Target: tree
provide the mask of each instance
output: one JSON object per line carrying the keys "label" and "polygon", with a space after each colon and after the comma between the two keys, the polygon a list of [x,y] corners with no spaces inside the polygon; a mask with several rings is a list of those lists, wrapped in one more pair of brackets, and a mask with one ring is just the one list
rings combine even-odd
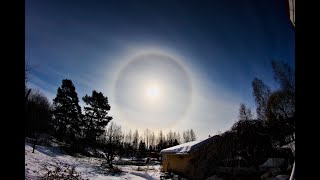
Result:
{"label": "tree", "polygon": [[112,162],[116,154],[117,148],[118,150],[121,143],[120,143],[123,137],[122,136],[121,126],[118,126],[114,123],[112,121],[108,128],[104,133],[106,135],[102,138],[102,142],[101,146],[105,154],[105,157],[110,168],[112,168],[113,167]]}
{"label": "tree", "polygon": [[278,90],[271,94],[268,103],[267,113],[269,130],[271,135],[272,135],[273,141],[275,145],[283,145],[290,142],[294,140],[295,126],[295,112],[294,99],[290,97],[290,95],[284,91],[282,90]]}
{"label": "tree", "polygon": [[144,141],[140,140],[139,147],[139,149],[138,147],[141,156],[144,157],[146,152],[146,145]]}
{"label": "tree", "polygon": [[150,136],[150,146],[155,147],[155,135],[153,131]]}
{"label": "tree", "polygon": [[273,92],[270,96],[267,103],[267,110],[266,115],[268,119],[268,124],[273,141],[275,145],[281,145],[285,144],[294,140],[295,128],[295,72],[290,67],[287,63],[272,61],[272,65],[274,76],[274,80],[280,85],[280,89]]}
{"label": "tree", "polygon": [[29,81],[31,68],[28,64],[27,62],[25,65],[25,102],[27,101],[29,94],[30,96],[31,89],[27,88],[27,82]]}
{"label": "tree", "polygon": [[193,130],[194,129],[189,129],[191,130],[184,131],[183,134],[184,143],[190,142],[191,141],[195,141],[196,140],[196,136]]}
{"label": "tree", "polygon": [[291,67],[286,63],[282,62],[272,61],[272,65],[274,76],[275,81],[279,83],[280,85],[280,90],[277,91],[273,93],[271,98],[269,100],[269,106],[273,106],[273,110],[272,108],[268,109],[274,112],[278,111],[278,115],[279,114],[287,119],[295,117],[295,71],[291,69]]}
{"label": "tree", "polygon": [[268,130],[265,125],[266,121],[252,120],[238,120],[232,127],[230,131],[235,135],[231,138],[229,143],[235,143],[231,146],[234,148],[228,148],[232,152],[231,154],[233,158],[240,156],[256,167],[262,163],[270,154],[272,150],[272,146],[270,137],[267,131]]}
{"label": "tree", "polygon": [[159,141],[164,141],[164,138],[162,130],[160,130],[159,133],[158,141],[161,142]]}
{"label": "tree", "polygon": [[267,111],[266,115],[268,116],[270,120],[273,119],[287,119],[290,117],[294,116],[295,110],[295,106],[292,98],[290,98],[290,95],[284,91],[280,90],[279,90],[272,93],[268,101],[267,107]]}
{"label": "tree", "polygon": [[272,67],[275,81],[279,83],[282,90],[286,91],[290,94],[294,96],[295,92],[295,71],[291,69],[291,68],[287,63],[276,61],[272,61]]}
{"label": "tree", "polygon": [[163,141],[165,141],[162,130],[160,130],[159,133],[158,142],[157,147],[157,151],[160,151],[165,148],[165,142]]}
{"label": "tree", "polygon": [[254,98],[255,96],[255,100],[257,108],[256,110],[257,114],[257,118],[261,120],[267,120],[266,113],[267,106],[267,102],[271,93],[270,88],[266,85],[263,82],[263,81],[257,78],[255,78],[252,83],[253,93]]}
{"label": "tree", "polygon": [[26,135],[31,135],[36,132],[45,132],[47,129],[49,122],[51,118],[50,109],[51,111],[51,105],[48,99],[38,90],[33,90],[28,97],[27,102],[26,111],[27,115],[26,128]]}
{"label": "tree", "polygon": [[148,149],[149,152],[152,152],[153,151],[153,147],[150,143],[150,145]]}
{"label": "tree", "polygon": [[179,145],[179,143],[177,139],[175,139],[173,143],[173,146]]}
{"label": "tree", "polygon": [[245,106],[246,105],[241,103],[240,105],[239,112],[239,120],[252,120],[252,117],[254,116],[252,116],[250,108],[248,108]]}
{"label": "tree", "polygon": [[150,143],[150,135],[151,133],[149,129],[147,128],[144,132],[144,140],[145,138],[146,147],[149,147]]}
{"label": "tree", "polygon": [[168,147],[172,147],[173,145],[174,138],[174,134],[171,129],[167,134],[167,143]]}
{"label": "tree", "polygon": [[25,67],[25,102],[27,101],[29,94],[30,96],[31,89],[27,88],[27,82],[28,82],[30,78],[30,74],[33,69],[37,67],[35,66],[33,66],[31,67],[28,62],[26,62]]}
{"label": "tree", "polygon": [[133,135],[133,139],[132,144],[134,150],[137,150],[138,148],[139,134],[137,129],[136,129]]}
{"label": "tree", "polygon": [[131,128],[128,133],[125,137],[125,143],[129,144],[130,146],[132,143],[132,138],[133,140],[132,135],[132,133]]}
{"label": "tree", "polygon": [[52,107],[48,99],[38,90],[33,90],[28,97],[26,104],[26,118],[25,135],[32,138],[33,140],[33,153],[35,148],[35,147],[39,138],[39,133],[47,132],[48,128],[48,125],[51,119],[51,115],[50,112]]}
{"label": "tree", "polygon": [[[56,132],[57,137],[61,140],[67,140],[74,141],[77,135],[80,136],[80,128],[82,124],[82,119],[81,108],[79,105],[79,100],[76,91],[75,87],[72,82],[72,81],[68,79],[62,80],[62,85],[58,89],[56,98],[53,99],[53,126],[57,129]],[[69,138],[66,137],[69,136]]]}
{"label": "tree", "polygon": [[25,85],[26,85],[30,78],[30,74],[33,69],[37,67],[35,66],[30,66],[30,65],[27,61],[25,64]]}
{"label": "tree", "polygon": [[184,143],[190,142],[191,140],[190,135],[190,131],[188,130],[186,131],[184,131],[183,134]]}
{"label": "tree", "polygon": [[194,129],[190,129],[190,141],[195,141],[196,140],[196,136],[193,130]]}
{"label": "tree", "polygon": [[86,104],[87,106],[84,107],[85,111],[85,118],[86,122],[84,122],[84,130],[86,138],[89,142],[96,142],[97,137],[101,136],[105,131],[105,128],[107,125],[112,119],[112,117],[108,116],[108,112],[109,112],[111,107],[110,106],[108,102],[108,98],[104,96],[101,92],[98,93],[95,89],[92,93],[92,96],[85,95],[82,99]]}
{"label": "tree", "polygon": [[177,139],[177,140],[180,145],[181,141],[181,137],[179,132],[178,132],[176,137],[174,138]]}

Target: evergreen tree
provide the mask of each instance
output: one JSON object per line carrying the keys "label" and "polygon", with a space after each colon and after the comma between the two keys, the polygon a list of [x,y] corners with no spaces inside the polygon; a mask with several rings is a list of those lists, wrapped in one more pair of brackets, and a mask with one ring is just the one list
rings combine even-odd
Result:
{"label": "evergreen tree", "polygon": [[179,145],[179,143],[177,139],[175,139],[173,143],[173,146]]}
{"label": "evergreen tree", "polygon": [[143,143],[142,139],[139,144],[139,151],[144,152],[145,152],[146,148],[146,145],[144,141]]}
{"label": "evergreen tree", "polygon": [[152,145],[149,145],[149,149],[148,150],[149,152],[153,152],[153,148]]}
{"label": "evergreen tree", "polygon": [[164,143],[162,139],[161,138],[157,146],[157,151],[159,151],[159,152],[163,149],[165,149]]}
{"label": "evergreen tree", "polygon": [[141,156],[144,157],[145,157],[146,149],[146,145],[144,141],[143,143],[142,139],[139,144],[139,151]]}
{"label": "evergreen tree", "polygon": [[74,141],[77,135],[80,136],[80,130],[82,123],[82,119],[81,108],[79,105],[79,100],[76,91],[75,87],[72,82],[72,81],[68,79],[62,80],[62,85],[58,89],[56,98],[53,99],[53,122],[56,132],[57,137],[61,140],[67,140]]}
{"label": "evergreen tree", "polygon": [[84,132],[86,139],[90,142],[96,142],[97,138],[98,137],[102,135],[105,131],[104,129],[107,125],[112,119],[112,117],[108,116],[108,112],[111,108],[108,102],[108,98],[104,96],[101,92],[98,93],[95,89],[92,93],[92,96],[85,95],[82,99],[86,103],[87,107],[84,107],[85,111],[85,115]]}

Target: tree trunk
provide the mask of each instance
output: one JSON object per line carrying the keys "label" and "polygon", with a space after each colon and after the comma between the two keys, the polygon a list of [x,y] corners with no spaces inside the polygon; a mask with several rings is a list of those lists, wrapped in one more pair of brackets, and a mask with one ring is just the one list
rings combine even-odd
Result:
{"label": "tree trunk", "polygon": [[32,153],[34,153],[35,147],[36,147],[37,139],[36,137],[33,142],[33,149]]}
{"label": "tree trunk", "polygon": [[112,161],[113,157],[112,159],[113,155],[112,142],[112,140],[111,142],[112,138],[110,134],[109,141],[109,154],[108,152],[109,159],[108,157],[109,161],[108,164],[109,162],[109,167],[112,168],[113,168]]}

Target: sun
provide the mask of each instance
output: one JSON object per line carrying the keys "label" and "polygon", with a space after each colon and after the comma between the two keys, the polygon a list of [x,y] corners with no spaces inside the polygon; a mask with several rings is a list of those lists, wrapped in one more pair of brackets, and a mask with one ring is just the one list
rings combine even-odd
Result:
{"label": "sun", "polygon": [[151,85],[147,85],[146,90],[146,95],[148,99],[153,100],[158,99],[160,95],[160,91],[159,87],[155,84],[149,84]]}

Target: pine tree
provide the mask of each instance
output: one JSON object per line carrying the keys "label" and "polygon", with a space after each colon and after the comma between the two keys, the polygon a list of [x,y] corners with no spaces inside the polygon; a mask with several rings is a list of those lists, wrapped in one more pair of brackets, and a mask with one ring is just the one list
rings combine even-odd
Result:
{"label": "pine tree", "polygon": [[173,143],[173,146],[179,145],[179,143],[177,139],[175,139]]}
{"label": "pine tree", "polygon": [[146,150],[146,146],[145,142],[144,142],[141,140],[140,139],[139,148],[138,148],[140,156],[145,157]]}
{"label": "pine tree", "polygon": [[72,82],[72,81],[68,79],[64,79],[63,81],[62,79],[62,86],[58,88],[56,98],[54,98],[53,103],[53,118],[54,116],[53,122],[55,127],[57,131],[56,130],[57,137],[61,140],[69,140],[74,141],[77,135],[80,136],[80,128],[82,124],[82,119],[81,108],[79,105],[79,100],[76,91],[75,87]]}
{"label": "pine tree", "polygon": [[91,142],[95,142],[99,136],[101,136],[105,131],[104,129],[107,125],[112,119],[112,117],[108,116],[108,112],[111,108],[108,102],[108,98],[104,96],[101,92],[98,93],[95,89],[92,93],[92,96],[85,95],[82,99],[86,103],[87,107],[84,107],[85,111],[85,124],[84,128],[86,139],[90,141]]}

